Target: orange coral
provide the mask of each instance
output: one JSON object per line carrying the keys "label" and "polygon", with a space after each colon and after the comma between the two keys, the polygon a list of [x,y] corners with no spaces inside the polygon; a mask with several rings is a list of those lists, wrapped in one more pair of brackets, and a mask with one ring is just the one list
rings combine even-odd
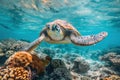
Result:
{"label": "orange coral", "polygon": [[28,52],[22,51],[18,51],[20,52],[17,52],[8,58],[8,60],[6,61],[4,66],[0,68],[0,80],[31,80],[31,73],[30,69],[27,69],[29,64],[32,62],[32,57]]}
{"label": "orange coral", "polygon": [[46,64],[47,66],[51,59],[48,55],[44,60],[39,58],[38,55],[34,54],[31,54],[27,52],[23,51],[18,51],[20,52],[17,52],[11,56],[10,57],[5,63],[5,65],[6,65],[10,67],[19,67],[19,66],[23,67],[27,67],[28,65],[32,67],[31,68],[36,70],[39,75],[41,73],[44,72]]}
{"label": "orange coral", "polygon": [[9,59],[5,62],[5,66],[6,65],[17,67],[20,66],[25,67],[29,65],[32,61],[32,57],[28,52],[22,51],[18,51],[20,52],[17,52],[8,58]]}
{"label": "orange coral", "polygon": [[[36,54],[31,54],[27,52],[23,51],[18,51],[20,52],[17,52],[8,58],[8,60],[6,61],[4,66],[2,67],[0,67],[0,80],[31,80],[32,76],[32,70],[36,70],[37,72],[37,74],[39,74],[43,72],[44,72],[46,64],[47,66],[51,59],[48,55],[44,60],[39,58]],[[31,69],[28,69],[29,68]]]}
{"label": "orange coral", "polygon": [[116,75],[112,75],[108,77],[106,77],[102,80],[120,80],[120,76]]}
{"label": "orange coral", "polygon": [[120,76],[116,75],[112,75],[108,78],[111,80],[120,80]]}
{"label": "orange coral", "polygon": [[10,68],[4,68],[0,69],[0,80],[31,80],[30,77],[30,72],[22,67],[14,67]]}
{"label": "orange coral", "polygon": [[102,80],[111,80],[109,78],[105,78]]}

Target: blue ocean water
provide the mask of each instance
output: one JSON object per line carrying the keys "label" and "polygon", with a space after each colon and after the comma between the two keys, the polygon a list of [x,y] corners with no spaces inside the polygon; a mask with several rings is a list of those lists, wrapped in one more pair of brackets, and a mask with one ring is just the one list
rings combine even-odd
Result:
{"label": "blue ocean water", "polygon": [[116,47],[120,46],[120,0],[0,0],[0,39],[7,39],[9,38],[20,39],[32,42],[34,40],[38,37],[40,32],[44,27],[46,23],[59,19],[65,20],[72,24],[79,32],[83,35],[95,34],[102,31],[107,31],[109,35],[102,41],[94,45],[90,46],[76,46],[72,44],[51,44],[44,42],[43,41],[40,45],[40,47],[49,47],[53,49],[57,49],[58,48],[63,50],[69,53],[77,53],[88,58],[92,58],[91,57],[90,55],[94,55],[99,52],[101,52],[101,51],[111,47]]}

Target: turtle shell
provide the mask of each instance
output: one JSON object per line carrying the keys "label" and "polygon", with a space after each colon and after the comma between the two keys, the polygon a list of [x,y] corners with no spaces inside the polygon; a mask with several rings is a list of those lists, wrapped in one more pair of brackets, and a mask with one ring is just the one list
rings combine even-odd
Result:
{"label": "turtle shell", "polygon": [[56,20],[55,19],[54,23],[58,24],[62,27],[67,30],[72,30],[75,34],[79,35],[81,34],[77,31],[78,30],[74,28],[71,24],[64,20],[58,20],[60,19]]}

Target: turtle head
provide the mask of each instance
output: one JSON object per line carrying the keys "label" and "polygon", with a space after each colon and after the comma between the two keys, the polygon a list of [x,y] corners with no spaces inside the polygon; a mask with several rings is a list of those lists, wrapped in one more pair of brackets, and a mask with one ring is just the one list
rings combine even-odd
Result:
{"label": "turtle head", "polygon": [[64,37],[64,33],[62,29],[61,25],[58,24],[54,22],[50,22],[52,23],[48,23],[46,26],[47,33],[49,37],[50,37],[54,40],[58,40],[58,41],[63,39]]}

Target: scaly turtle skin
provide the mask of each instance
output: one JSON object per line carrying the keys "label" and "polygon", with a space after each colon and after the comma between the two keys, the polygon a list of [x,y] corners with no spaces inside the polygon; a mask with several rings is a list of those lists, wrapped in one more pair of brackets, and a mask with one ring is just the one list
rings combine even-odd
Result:
{"label": "scaly turtle skin", "polygon": [[32,42],[28,48],[26,48],[26,51],[30,52],[32,50],[37,47],[40,43],[40,42],[44,40],[45,41],[49,43],[61,43],[59,44],[71,43],[81,46],[86,46],[94,44],[102,40],[106,37],[108,33],[106,32],[101,32],[95,35],[81,36],[79,32],[70,24],[67,22],[63,20],[55,20],[55,21],[47,23],[44,29],[41,31],[40,36],[39,38]]}

